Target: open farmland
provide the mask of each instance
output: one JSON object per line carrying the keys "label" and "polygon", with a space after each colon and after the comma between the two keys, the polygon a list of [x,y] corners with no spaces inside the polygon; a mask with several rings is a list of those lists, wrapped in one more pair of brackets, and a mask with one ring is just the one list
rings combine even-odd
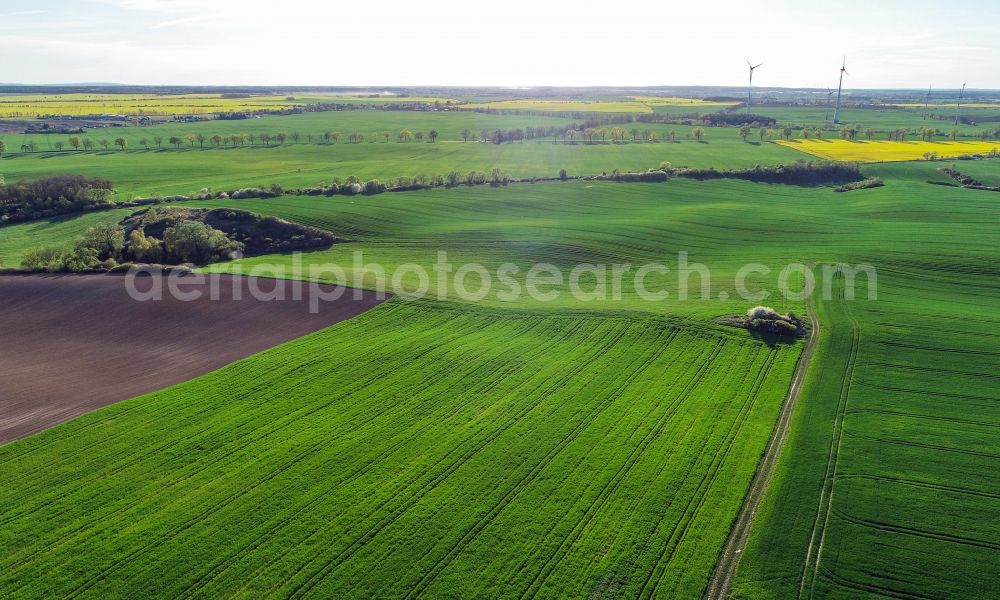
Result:
{"label": "open farmland", "polygon": [[[879,266],[878,301],[821,302],[822,336],[775,480],[755,523],[736,581],[736,593],[755,598],[794,598],[803,584],[812,597],[849,596],[863,588],[877,594],[947,597],[962,589],[981,590],[974,577],[996,564],[991,515],[996,503],[990,478],[998,449],[986,433],[997,425],[988,405],[995,394],[989,374],[997,315],[988,300],[995,292],[997,235],[994,193],[926,185],[937,164],[922,162],[871,167],[888,182],[881,188],[835,195],[828,187],[807,188],[728,181],[631,184],[573,182],[431,191],[364,198],[285,198],[240,201],[238,206],[325,228],[353,241],[303,258],[309,263],[347,262],[353,248],[389,268],[408,262],[432,263],[436,249],[487,265],[547,260],[557,264],[662,258],[681,248],[714,270],[710,301],[642,302],[626,289],[623,302],[470,305],[396,302],[319,335],[272,351],[290,366],[303,360],[288,352],[301,352],[352,382],[364,368],[381,377],[393,358],[425,357],[394,375],[416,383],[432,372],[438,404],[421,406],[461,413],[462,399],[482,388],[476,410],[505,407],[505,393],[530,394],[535,369],[595,365],[565,379],[568,395],[585,388],[618,389],[602,377],[631,377],[632,370],[602,365],[653,352],[647,385],[685,386],[665,365],[679,339],[726,340],[725,348],[744,347],[727,365],[768,347],[706,322],[711,316],[741,311],[746,303],[716,300],[748,253],[765,263],[865,261]],[[256,513],[240,497],[216,512],[209,510],[204,531],[214,531],[237,518],[260,524],[231,543],[208,537],[199,526],[159,550],[141,546],[142,533],[180,527],[200,512],[176,513],[168,524],[142,519],[127,539],[114,538],[107,565],[64,577],[68,588],[103,590],[100,581],[128,582],[144,573],[184,571],[200,561],[184,557],[194,547],[213,556],[237,556],[234,570],[216,561],[183,580],[178,589],[233,591],[247,581],[243,594],[302,589],[322,595],[342,593],[344,582],[358,580],[387,595],[416,588],[435,596],[449,589],[475,589],[486,595],[528,591],[536,572],[554,571],[542,592],[571,594],[641,585],[611,568],[579,567],[575,577],[565,570],[577,560],[557,539],[590,556],[590,536],[611,535],[599,523],[643,522],[598,517],[571,533],[590,513],[540,485],[555,478],[552,465],[576,456],[568,445],[524,490],[503,501],[507,488],[486,476],[490,502],[454,508],[448,499],[469,483],[459,479],[409,507],[408,495],[355,525],[324,504],[310,482],[277,479],[304,491]],[[715,559],[671,564],[658,596],[692,597],[704,585]],[[286,543],[338,541],[319,557],[295,549],[281,564],[266,568],[275,551],[266,534],[274,526]],[[344,349],[356,328],[375,333],[351,347],[378,347],[379,367]],[[773,391],[775,412],[798,352],[798,345],[778,351],[784,375]],[[469,388],[458,386],[450,356],[487,378]],[[204,478],[203,491],[222,502],[241,491]],[[713,541],[695,554],[717,554],[728,527],[701,528]],[[432,333],[448,340],[429,356],[412,345]],[[611,341],[630,322],[622,349],[597,352],[593,344]],[[215,377],[238,377],[238,366],[178,388],[202,390]],[[305,430],[287,442],[302,448],[302,461],[323,460],[310,452]],[[42,435],[72,445],[75,422]],[[641,573],[656,561],[641,550],[625,570]],[[357,501],[375,490],[360,481],[340,493]],[[496,548],[519,548],[530,543],[533,553],[497,559]],[[537,320],[550,349],[521,331]],[[284,256],[244,259],[242,265],[283,264]],[[628,385],[620,394],[641,411],[647,406]],[[283,524],[284,507],[314,525]],[[398,578],[366,560],[374,555],[395,567]],[[329,397],[306,384],[293,398]],[[776,411],[752,440],[762,448]],[[173,390],[150,398],[192,398],[200,394]],[[670,343],[649,336],[651,331],[679,330]],[[853,557],[878,556],[877,575]],[[496,453],[519,460],[526,455],[501,444]],[[612,537],[612,550],[633,536],[629,529]],[[309,420],[309,432],[333,431],[324,423]],[[369,449],[371,453],[396,451],[389,441]],[[376,498],[396,497],[398,490],[389,484]],[[719,520],[726,523],[736,514],[737,499]],[[27,226],[0,228],[16,239]],[[593,478],[595,499],[608,479]],[[609,510],[643,514],[608,501]],[[550,327],[579,327],[564,337]],[[404,419],[394,412],[376,413],[380,419]],[[495,567],[481,567],[486,547]],[[341,349],[335,359],[322,352],[331,345]],[[689,399],[689,410],[714,401]],[[688,364],[695,347],[688,347],[679,363]],[[772,218],[779,213],[785,225],[775,231]],[[12,574],[15,587],[31,578]],[[438,509],[458,519],[435,519]],[[536,455],[562,446],[540,445]],[[833,440],[840,460],[829,459]],[[588,445],[603,457],[605,445]],[[187,464],[170,464],[163,476]],[[772,286],[774,273],[757,283]],[[775,305],[801,312],[800,304]],[[974,164],[987,171],[994,160]],[[425,531],[416,522],[437,524]],[[963,515],[943,522],[939,515]]]}
{"label": "open farmland", "polygon": [[914,141],[860,141],[838,140],[792,140],[775,142],[821,158],[832,160],[855,162],[886,162],[919,160],[924,159],[926,154],[933,153],[942,159],[974,154],[987,154],[1000,150],[1000,141],[957,141],[953,142],[937,141],[932,142]]}
{"label": "open farmland", "polygon": [[975,0],[895,2],[651,2],[592,5],[569,2],[249,2],[234,0],[4,0],[0,13],[0,600],[1000,600],[1000,41],[1000,4]]}
{"label": "open farmland", "polygon": [[[181,386],[110,407],[1,450],[0,518],[4,518],[1,590],[24,597],[108,594],[123,588],[169,595],[341,595],[361,592],[377,596],[448,595],[458,590],[476,595],[588,595],[600,592],[690,597],[700,592],[743,492],[775,416],[797,353],[795,348],[769,347],[739,335],[715,335],[657,320],[592,319],[533,313],[494,313],[392,302],[359,318],[277,348]],[[52,463],[51,455],[78,457]]]}
{"label": "open farmland", "polygon": [[[86,398],[84,409],[147,392],[0,448],[0,597],[146,596],[179,597],[702,597],[773,429],[805,342],[764,338],[718,322],[757,303],[740,298],[734,277],[750,261],[771,269],[749,278],[750,289],[774,292],[763,303],[804,315],[806,302],[776,295],[779,272],[787,264],[867,263],[876,266],[878,299],[865,299],[869,279],[859,276],[856,300],[847,301],[837,280],[832,298],[813,301],[822,327],[784,447],[738,563],[733,592],[736,598],[987,598],[999,584],[998,512],[996,387],[998,194],[927,183],[955,183],[939,169],[952,160],[864,164],[885,186],[836,194],[831,185],[791,186],[722,179],[632,183],[572,180],[358,195],[192,200],[179,205],[191,208],[240,208],[331,231],[341,243],[302,255],[274,254],[204,265],[203,271],[310,279],[313,265],[343,265],[344,282],[323,271],[315,278],[371,290],[378,278],[352,262],[354,251],[391,272],[414,263],[430,270],[442,250],[455,265],[516,266],[523,273],[540,261],[568,271],[578,265],[666,263],[672,269],[645,282],[670,295],[651,303],[628,278],[616,298],[574,298],[567,280],[548,286],[562,294],[552,301],[491,295],[472,301],[432,278],[423,300],[393,299],[361,315],[294,340],[313,326],[250,348],[240,337],[284,327],[265,314],[217,314],[203,337],[169,319],[139,318],[101,299],[38,314],[47,322],[71,323],[110,350],[88,353],[88,373],[14,381],[24,389],[96,378],[141,383],[150,361],[130,344],[160,339],[177,377],[125,393]],[[785,144],[740,139],[737,128],[710,127],[701,143],[688,125],[633,123],[677,142],[572,143],[547,137],[503,144],[461,141],[463,129],[565,125],[569,118],[465,111],[415,112],[370,110],[89,131],[88,137],[127,136],[127,150],[56,151],[52,135],[22,136],[43,148],[4,155],[0,167],[8,181],[67,172],[109,177],[121,198],[262,185],[311,186],[339,177],[381,178],[501,168],[516,177],[573,175],[674,166],[744,168],[809,158],[799,147],[888,148],[888,142],[802,141]],[[0,227],[0,262],[13,266],[38,246],[66,247],[93,225],[117,223],[138,209],[116,208]],[[227,147],[187,142],[188,134],[300,132],[300,141]],[[706,297],[679,297],[678,253],[711,269]],[[1000,177],[1000,161],[953,161],[959,170],[989,183]],[[440,131],[436,143],[383,140],[380,131]],[[184,137],[179,148],[145,149],[137,140],[151,135]],[[20,341],[8,348],[36,347],[30,363],[44,363],[51,339]],[[8,331],[40,330],[16,310]],[[241,346],[236,354],[205,357],[216,344]],[[339,130],[337,143],[303,138]],[[400,280],[407,292],[420,286],[409,273]],[[353,130],[366,132],[362,143],[344,142]],[[64,324],[58,339],[74,339]]]}

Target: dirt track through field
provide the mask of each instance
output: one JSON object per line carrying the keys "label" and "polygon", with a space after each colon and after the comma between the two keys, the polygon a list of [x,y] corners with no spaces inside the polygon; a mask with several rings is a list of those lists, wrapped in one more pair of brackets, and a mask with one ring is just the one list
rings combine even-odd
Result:
{"label": "dirt track through field", "polygon": [[738,565],[741,554],[746,544],[753,519],[766,490],[788,434],[792,415],[803,385],[808,367],[818,341],[820,324],[810,300],[807,304],[807,310],[811,326],[807,344],[796,366],[787,396],[772,434],[745,498],[736,521],[731,531],[714,570],[705,594],[706,600],[724,600],[729,597],[729,590]]}
{"label": "dirt track through field", "polygon": [[[185,277],[183,291],[204,291],[200,299],[186,302],[171,298],[166,292],[162,301],[134,301],[127,293],[124,276],[0,276],[0,444],[27,436],[97,408],[188,380],[250,355],[355,316],[381,303],[372,292],[363,292],[361,300],[354,300],[353,290],[346,290],[339,300],[319,302],[316,314],[309,314],[309,284],[214,275],[204,277],[201,284]],[[285,300],[256,301],[250,292],[252,284],[262,291],[283,290]],[[147,291],[153,284],[152,278],[145,278],[137,287]],[[302,285],[301,299],[292,298],[295,285]],[[219,290],[218,299],[213,301],[208,292],[213,287]],[[328,293],[336,288],[326,285],[318,287]]]}

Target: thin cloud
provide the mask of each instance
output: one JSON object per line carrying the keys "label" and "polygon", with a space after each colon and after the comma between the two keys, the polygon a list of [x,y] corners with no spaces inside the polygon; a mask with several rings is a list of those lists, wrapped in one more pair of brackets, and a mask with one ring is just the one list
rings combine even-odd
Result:
{"label": "thin cloud", "polygon": [[10,18],[26,16],[33,16],[38,15],[47,14],[51,11],[45,10],[23,10],[6,13],[0,13],[0,18]]}
{"label": "thin cloud", "polygon": [[214,21],[213,17],[206,15],[199,15],[174,19],[157,23],[152,26],[153,29],[161,29],[194,24],[196,25],[209,24]]}

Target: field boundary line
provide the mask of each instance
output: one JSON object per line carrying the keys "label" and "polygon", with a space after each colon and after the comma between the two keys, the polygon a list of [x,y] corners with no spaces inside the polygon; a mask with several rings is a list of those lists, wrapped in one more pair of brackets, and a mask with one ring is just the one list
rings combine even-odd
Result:
{"label": "field boundary line", "polygon": [[733,525],[708,584],[704,598],[708,600],[723,600],[728,597],[730,588],[756,512],[772,477],[782,449],[789,433],[792,415],[802,390],[807,371],[819,339],[820,323],[810,299],[806,307],[811,326],[806,347],[799,356],[786,398],[770,438],[753,477],[736,520]]}

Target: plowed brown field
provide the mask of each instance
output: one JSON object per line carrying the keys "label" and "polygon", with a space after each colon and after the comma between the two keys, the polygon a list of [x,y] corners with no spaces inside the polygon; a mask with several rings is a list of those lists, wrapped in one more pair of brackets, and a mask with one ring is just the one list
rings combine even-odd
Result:
{"label": "plowed brown field", "polygon": [[[0,444],[26,436],[94,409],[112,403],[182,382],[263,350],[357,315],[381,303],[372,292],[364,292],[361,300],[355,300],[351,289],[338,300],[318,303],[319,311],[310,314],[307,287],[299,300],[293,298],[291,281],[259,281],[260,290],[284,289],[285,300],[255,300],[250,293],[251,279],[214,275],[198,285],[185,280],[184,291],[205,291],[199,300],[184,302],[165,294],[162,301],[137,301],[128,296],[124,277],[96,275],[68,276],[0,276]],[[208,293],[214,281],[219,300],[212,300]],[[137,287],[147,291],[151,279]]]}

